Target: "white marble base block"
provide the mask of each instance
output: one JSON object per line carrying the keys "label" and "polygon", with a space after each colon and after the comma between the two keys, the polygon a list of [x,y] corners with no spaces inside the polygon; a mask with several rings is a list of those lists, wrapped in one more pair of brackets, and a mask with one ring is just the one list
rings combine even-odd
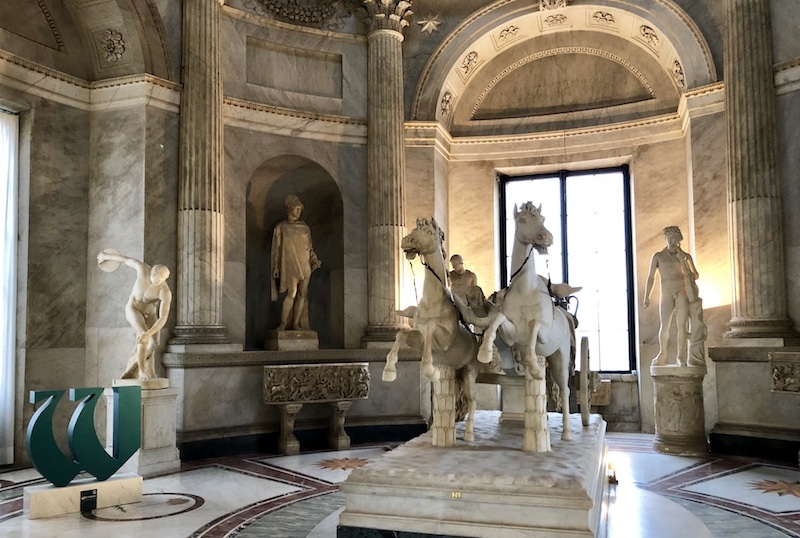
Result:
{"label": "white marble base block", "polygon": [[[178,388],[163,388],[159,389],[141,391],[141,447],[121,468],[121,472],[128,472],[138,474],[144,477],[151,477],[180,471],[180,453],[176,446],[176,421]],[[113,391],[106,388],[105,393],[108,414],[106,439],[108,444],[113,437]]]}
{"label": "white marble base block", "polygon": [[[459,442],[453,447],[433,447],[430,431],[399,447],[366,466],[355,470],[341,486],[346,498],[346,507],[340,516],[338,533],[340,537],[358,536],[359,529],[375,529],[439,535],[502,538],[513,537],[604,536],[607,501],[607,450],[605,442],[605,423],[600,415],[591,415],[590,426],[582,427],[579,414],[571,415],[572,441],[561,441],[561,414],[551,413],[548,426],[552,437],[552,452],[523,452],[523,426],[518,422],[500,423],[498,411],[478,411],[475,417],[475,442]],[[457,437],[463,437],[463,423],[459,423]]]}
{"label": "white marble base block", "polygon": [[23,512],[30,519],[53,517],[80,512],[80,500],[82,492],[96,490],[96,508],[101,508],[138,502],[142,501],[142,477],[131,474],[122,474],[113,476],[105,481],[99,481],[93,478],[75,480],[65,487],[56,487],[50,484],[24,487]]}

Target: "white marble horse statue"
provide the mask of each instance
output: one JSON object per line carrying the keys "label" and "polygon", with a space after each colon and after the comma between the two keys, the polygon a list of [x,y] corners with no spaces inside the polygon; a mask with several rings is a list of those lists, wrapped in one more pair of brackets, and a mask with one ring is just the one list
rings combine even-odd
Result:
{"label": "white marble horse statue", "polygon": [[476,359],[478,348],[477,338],[460,321],[447,281],[447,273],[443,250],[444,234],[434,219],[419,218],[416,228],[403,238],[401,245],[407,259],[412,260],[418,255],[426,268],[422,295],[418,305],[396,313],[402,316],[413,318],[412,328],[399,331],[392,347],[388,354],[382,377],[383,381],[393,381],[396,377],[396,366],[399,348],[406,342],[412,349],[421,351],[423,373],[433,382],[433,446],[451,446],[455,444],[455,388],[454,377],[457,371],[460,376],[468,412],[466,418],[464,441],[474,440],[473,428],[474,414],[476,406],[473,389],[480,366]]}
{"label": "white marble horse statue", "polygon": [[[541,208],[527,202],[518,210],[514,209],[516,228],[512,257],[512,276],[509,286],[496,294],[497,298],[487,317],[477,318],[459,304],[459,308],[468,322],[485,329],[478,355],[479,362],[488,363],[492,358],[493,346],[497,333],[523,361],[526,377],[526,423],[523,449],[527,451],[550,451],[549,437],[546,430],[546,392],[538,386],[544,387],[545,365],[544,357],[559,391],[563,420],[562,441],[571,439],[569,416],[569,389],[570,363],[575,344],[573,317],[564,309],[554,304],[546,282],[536,272],[532,249],[544,254],[553,241],[552,234],[545,228]],[[530,408],[536,402],[536,409]]]}

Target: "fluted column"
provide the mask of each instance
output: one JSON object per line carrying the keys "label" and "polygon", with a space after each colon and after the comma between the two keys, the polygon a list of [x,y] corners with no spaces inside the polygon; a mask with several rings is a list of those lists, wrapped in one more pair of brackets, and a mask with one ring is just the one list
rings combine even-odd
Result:
{"label": "fluted column", "polygon": [[731,245],[734,293],[730,331],[725,335],[732,337],[780,337],[793,336],[792,321],[787,317],[784,251],[781,198],[777,168],[776,113],[769,6],[769,0],[725,0],[726,19],[724,59],[728,149],[729,234]]}
{"label": "fluted column", "polygon": [[393,340],[397,329],[403,322],[392,312],[399,307],[403,258],[401,240],[405,233],[404,211],[405,167],[403,92],[402,31],[409,23],[404,19],[411,15],[410,2],[393,0],[363,0],[367,16],[365,20],[368,28],[368,167],[367,171],[368,249],[368,284],[369,296],[368,327],[364,339],[366,343]]}
{"label": "fluted column", "polygon": [[222,101],[222,88],[220,52],[220,32],[221,0],[183,0],[183,86],[180,111],[180,158],[178,224],[177,326],[171,344],[219,343],[228,341],[221,314],[224,256],[224,207],[222,161],[223,154],[221,105]]}

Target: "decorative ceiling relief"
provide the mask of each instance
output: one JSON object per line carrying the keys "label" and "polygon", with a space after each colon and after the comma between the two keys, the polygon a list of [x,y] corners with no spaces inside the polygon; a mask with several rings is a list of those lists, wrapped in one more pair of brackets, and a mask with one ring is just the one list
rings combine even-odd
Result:
{"label": "decorative ceiling relief", "polygon": [[602,11],[597,11],[593,13],[592,18],[595,23],[602,24],[611,25],[615,24],[616,20],[613,14],[608,12]]}
{"label": "decorative ceiling relief", "polygon": [[567,0],[540,0],[540,11],[552,10],[554,9],[565,8],[567,5]]}
{"label": "decorative ceiling relief", "polygon": [[476,51],[471,51],[467,53],[462,61],[459,72],[463,80],[465,80],[473,73],[475,69],[482,61],[479,55]]}
{"label": "decorative ceiling relief", "polygon": [[499,33],[492,35],[492,40],[496,50],[499,50],[520,38],[525,36],[525,32],[518,26],[513,24],[503,28]]}
{"label": "decorative ceiling relief", "polygon": [[553,27],[562,25],[566,23],[568,19],[565,15],[558,13],[560,14],[550,15],[543,20],[544,25],[549,27]]}
{"label": "decorative ceiling relief", "polygon": [[121,33],[118,31],[111,29],[106,29],[102,34],[101,41],[98,48],[106,61],[109,62],[114,63],[120,60],[125,52],[126,48],[125,42]]}
{"label": "decorative ceiling relief", "polygon": [[657,48],[659,43],[659,38],[655,30],[649,26],[645,25],[641,25],[639,29],[639,33],[643,41],[653,48]]}
{"label": "decorative ceiling relief", "polygon": [[260,15],[270,15],[279,20],[290,23],[309,26],[321,27],[336,15],[342,6],[343,0],[242,0],[242,5]]}
{"label": "decorative ceiling relief", "polygon": [[672,71],[673,76],[679,88],[682,90],[686,89],[686,85],[684,72],[682,67],[679,61],[675,60],[673,64]]}
{"label": "decorative ceiling relief", "polygon": [[452,104],[452,92],[448,90],[443,95],[440,102],[440,115],[443,120],[448,116],[451,110]]}
{"label": "decorative ceiling relief", "polygon": [[433,32],[438,30],[438,28],[442,23],[439,19],[438,15],[429,15],[416,23],[421,27],[420,30],[421,33],[426,33],[430,36]]}

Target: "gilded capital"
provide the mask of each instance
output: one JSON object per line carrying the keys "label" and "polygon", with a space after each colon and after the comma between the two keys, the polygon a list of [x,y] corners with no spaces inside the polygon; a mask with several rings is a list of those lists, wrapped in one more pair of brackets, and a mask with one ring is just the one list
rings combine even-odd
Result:
{"label": "gilded capital", "polygon": [[413,15],[410,0],[363,0],[362,8],[366,11],[365,23],[368,29],[368,33],[379,30],[393,30],[402,33],[402,29],[410,24],[406,19]]}

